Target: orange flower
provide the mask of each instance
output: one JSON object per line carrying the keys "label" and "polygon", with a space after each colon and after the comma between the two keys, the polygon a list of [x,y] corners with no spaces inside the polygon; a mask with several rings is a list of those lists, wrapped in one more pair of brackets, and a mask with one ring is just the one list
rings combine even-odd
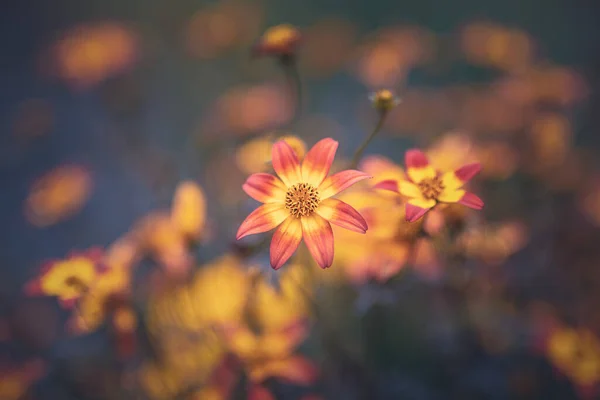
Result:
{"label": "orange flower", "polygon": [[426,155],[418,149],[411,149],[406,152],[405,157],[408,179],[403,181],[387,180],[378,183],[375,187],[397,192],[409,198],[406,204],[406,220],[410,222],[416,221],[439,202],[446,203],[458,203],[477,210],[483,209],[483,202],[478,196],[460,189],[482,169],[479,163],[468,164],[454,171],[441,173],[430,165]]}
{"label": "orange flower", "polygon": [[27,284],[25,290],[28,294],[35,295],[40,295],[40,294],[58,297],[63,306],[69,308],[73,306],[77,300],[87,293],[98,277],[105,270],[101,262],[102,258],[102,252],[96,248],[83,253],[75,253],[63,260],[54,261],[49,263],[42,268],[42,275],[35,280]]}
{"label": "orange flower", "polygon": [[331,223],[356,232],[365,233],[368,227],[363,217],[353,208],[347,204],[331,197],[354,184],[370,176],[357,170],[346,170],[327,177],[339,143],[328,137],[318,142],[306,155],[301,165],[292,147],[284,141],[275,142],[272,151],[272,165],[280,179],[270,174],[260,173],[251,175],[243,186],[243,190],[251,197],[264,204],[249,215],[242,223],[237,232],[238,240],[248,235],[265,232],[276,228],[270,247],[270,261],[273,268],[278,269],[288,260],[295,251],[303,238],[311,254],[321,268],[327,268],[332,265],[334,253],[334,241]]}
{"label": "orange flower", "polygon": [[300,32],[293,26],[289,24],[282,24],[270,28],[265,32],[253,49],[253,53],[256,55],[290,56],[294,53],[302,38]]}

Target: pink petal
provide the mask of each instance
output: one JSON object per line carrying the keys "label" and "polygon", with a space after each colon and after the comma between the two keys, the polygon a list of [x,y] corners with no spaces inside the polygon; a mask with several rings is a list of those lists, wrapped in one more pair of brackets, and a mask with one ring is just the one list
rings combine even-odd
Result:
{"label": "pink petal", "polygon": [[318,188],[320,199],[323,200],[335,195],[360,181],[371,177],[370,176],[362,172],[355,170],[344,170],[328,177],[322,182]]}
{"label": "pink petal", "polygon": [[484,204],[483,200],[474,194],[469,192],[465,192],[464,196],[457,202],[475,210],[480,210],[483,208]]}
{"label": "pink petal", "polygon": [[406,168],[418,168],[416,169],[423,168],[429,166],[429,162],[426,155],[422,151],[418,149],[411,149],[405,152],[405,162]]}
{"label": "pink petal", "polygon": [[301,218],[303,237],[306,244],[311,254],[317,263],[322,268],[327,268],[331,266],[333,262],[334,250],[334,241],[332,228],[328,221],[316,214],[309,215],[311,216]]}
{"label": "pink petal", "polygon": [[308,183],[316,187],[320,185],[329,173],[332,164],[338,147],[338,142],[330,138],[324,138],[313,146],[306,155],[302,163],[302,176],[303,182]]}
{"label": "pink petal", "polygon": [[385,180],[380,182],[379,182],[373,186],[373,188],[387,190],[399,193],[398,181],[394,180]]}
{"label": "pink petal", "polygon": [[465,184],[481,171],[481,163],[473,163],[464,166],[456,170],[454,173],[457,178]]}
{"label": "pink petal", "polygon": [[268,203],[272,202],[285,201],[285,197],[287,188],[284,185],[278,178],[270,174],[264,173],[256,173],[247,178],[246,182],[242,186],[243,190],[251,197],[256,200],[263,203]]}
{"label": "pink petal", "polygon": [[421,218],[426,213],[432,208],[424,208],[416,206],[407,201],[405,210],[406,217],[406,221],[410,222],[414,222]]}
{"label": "pink petal", "polygon": [[78,299],[76,298],[71,298],[65,299],[59,298],[59,302],[62,307],[66,309],[73,309],[76,304]]}
{"label": "pink petal", "polygon": [[41,285],[39,279],[36,279],[25,284],[24,290],[25,294],[29,295],[30,296],[38,296],[43,294],[42,292]]}
{"label": "pink petal", "polygon": [[405,179],[405,175],[402,168],[394,163],[389,159],[385,157],[377,155],[371,155],[364,158],[360,165],[360,170],[374,177],[374,180],[398,180]]}
{"label": "pink petal", "polygon": [[348,204],[338,199],[329,198],[321,202],[316,212],[322,217],[331,223],[352,231],[363,233],[367,232],[368,226],[365,220],[361,215],[361,214]]}
{"label": "pink petal", "polygon": [[248,235],[265,232],[275,228],[280,224],[290,215],[283,204],[277,203],[267,203],[254,210],[241,224],[236,235],[236,239],[238,240]]}
{"label": "pink petal", "polygon": [[299,162],[296,154],[291,146],[283,140],[280,140],[273,145],[272,152],[272,164],[275,171],[279,177],[287,187],[292,186],[301,181],[301,171]]}
{"label": "pink petal", "polygon": [[275,232],[272,239],[270,247],[270,262],[273,269],[277,270],[290,258],[297,248],[302,239],[302,226],[300,221],[301,220],[290,215],[278,228]]}
{"label": "pink petal", "polygon": [[251,384],[249,388],[248,389],[248,400],[275,400],[275,397],[264,387],[260,385],[255,384]]}

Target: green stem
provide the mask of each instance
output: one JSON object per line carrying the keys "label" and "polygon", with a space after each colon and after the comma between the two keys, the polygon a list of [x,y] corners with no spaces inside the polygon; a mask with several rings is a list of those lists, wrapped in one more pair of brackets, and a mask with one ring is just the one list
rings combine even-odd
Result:
{"label": "green stem", "polygon": [[352,161],[348,169],[356,169],[357,165],[368,145],[381,129],[387,115],[387,110],[379,110],[379,119],[374,129],[358,148],[354,154]]}
{"label": "green stem", "polygon": [[300,76],[295,57],[292,55],[288,55],[281,57],[280,61],[285,73],[289,88],[290,88],[291,96],[295,101],[294,105],[295,107],[293,121],[295,121],[301,116],[303,100],[302,93],[302,85]]}

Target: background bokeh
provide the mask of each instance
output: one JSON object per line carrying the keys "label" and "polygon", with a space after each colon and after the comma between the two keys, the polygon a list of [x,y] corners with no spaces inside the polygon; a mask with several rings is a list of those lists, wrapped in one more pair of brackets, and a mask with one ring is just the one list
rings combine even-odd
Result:
{"label": "background bokeh", "polygon": [[[293,300],[293,311],[310,321],[310,328],[294,341],[319,372],[304,386],[265,382],[273,398],[390,399],[549,399],[598,398],[595,389],[600,379],[600,321],[596,306],[600,300],[600,168],[598,164],[600,4],[592,0],[520,1],[268,1],[40,1],[8,1],[0,16],[0,122],[0,172],[2,187],[0,198],[0,371],[0,399],[214,399],[217,394],[199,391],[209,378],[172,378],[173,391],[161,383],[171,364],[155,354],[158,341],[164,354],[186,354],[185,340],[201,330],[193,323],[166,329],[167,319],[153,316],[179,312],[187,306],[168,297],[192,280],[191,302],[208,314],[231,292],[251,298],[258,278],[273,297],[257,306],[270,322],[288,283],[271,270],[259,239],[236,245],[235,234],[240,222],[255,207],[240,188],[247,176],[268,165],[273,139],[293,134],[309,147],[325,136],[340,142],[336,163],[346,162],[378,120],[368,95],[381,87],[393,89],[402,101],[387,116],[380,134],[369,144],[366,155],[383,155],[401,166],[406,148],[421,147],[441,170],[480,160],[484,168],[474,185],[487,205],[482,212],[468,211],[462,231],[451,239],[460,254],[448,258],[434,237],[423,243],[416,257],[384,278],[347,267],[360,256],[343,249],[363,244],[352,236],[335,244],[340,257],[329,271],[298,260],[293,264],[314,270],[305,286],[309,300]],[[130,267],[128,303],[122,326],[134,319],[133,338],[117,334],[118,339],[136,343],[132,354],[123,355],[113,332],[104,325],[77,335],[67,328],[79,310],[64,309],[52,298],[27,295],[22,288],[39,274],[41,265],[96,246]],[[250,50],[267,27],[282,23],[294,24],[304,36],[296,61],[302,84],[301,114],[297,114],[286,76],[274,58],[250,56]],[[199,184],[201,200],[193,198],[183,220],[200,219],[201,239],[183,240],[168,217],[181,182]],[[212,370],[210,337],[192,353]],[[251,355],[276,346],[269,336]],[[229,343],[248,366],[254,359]],[[373,260],[380,250],[366,250],[362,256]],[[161,372],[147,373],[148,365],[163,365]],[[247,398],[240,388],[230,398]],[[255,400],[270,398],[254,392]]]}

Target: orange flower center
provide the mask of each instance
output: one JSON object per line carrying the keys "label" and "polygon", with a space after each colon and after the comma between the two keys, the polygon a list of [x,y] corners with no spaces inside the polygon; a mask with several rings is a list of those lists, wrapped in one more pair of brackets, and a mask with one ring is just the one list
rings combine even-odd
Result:
{"label": "orange flower center", "polygon": [[294,217],[298,218],[311,215],[316,209],[320,201],[319,194],[315,187],[306,183],[299,183],[289,188],[286,195],[285,205],[286,207]]}
{"label": "orange flower center", "polygon": [[441,193],[445,187],[444,186],[442,181],[440,177],[437,176],[433,178],[427,178],[418,183],[418,186],[423,196],[427,199],[436,199]]}
{"label": "orange flower center", "polygon": [[79,278],[75,276],[68,276],[65,281],[65,285],[73,288],[76,290],[80,291],[81,293],[86,292],[88,288],[86,284]]}

